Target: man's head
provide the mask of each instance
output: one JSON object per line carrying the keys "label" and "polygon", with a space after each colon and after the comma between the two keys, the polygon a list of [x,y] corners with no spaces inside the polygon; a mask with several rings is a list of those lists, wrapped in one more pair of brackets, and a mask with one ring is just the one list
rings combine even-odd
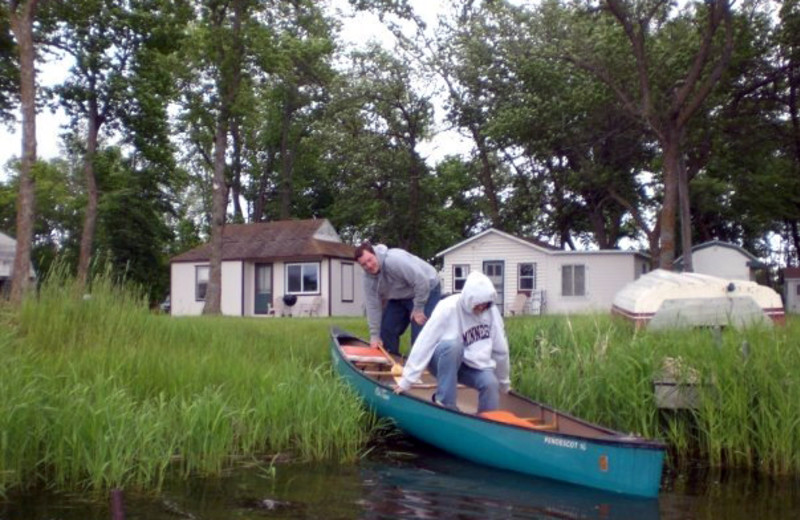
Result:
{"label": "man's head", "polygon": [[369,274],[374,275],[380,272],[380,265],[374,249],[369,241],[364,241],[355,250],[354,258],[364,270]]}

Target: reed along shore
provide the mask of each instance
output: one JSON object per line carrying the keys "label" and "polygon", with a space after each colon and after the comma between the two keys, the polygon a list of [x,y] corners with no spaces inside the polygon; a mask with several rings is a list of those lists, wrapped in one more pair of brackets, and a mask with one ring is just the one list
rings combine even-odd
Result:
{"label": "reed along shore", "polygon": [[[40,484],[62,490],[160,489],[165,479],[218,474],[240,463],[263,465],[267,471],[276,459],[354,463],[367,451],[370,440],[381,431],[355,397],[332,373],[328,345],[331,324],[366,337],[365,318],[307,318],[173,317],[154,313],[135,290],[118,286],[100,276],[85,296],[70,279],[49,280],[18,309],[0,308],[0,464],[0,495]],[[636,331],[629,323],[604,315],[581,316],[525,316],[506,319],[512,358],[512,388],[528,396],[602,425],[663,440],[670,445],[669,467],[678,470],[692,463],[778,475],[800,473],[800,320],[791,316],[786,327],[733,330]],[[667,377],[696,393],[690,409],[659,410],[653,382]]]}

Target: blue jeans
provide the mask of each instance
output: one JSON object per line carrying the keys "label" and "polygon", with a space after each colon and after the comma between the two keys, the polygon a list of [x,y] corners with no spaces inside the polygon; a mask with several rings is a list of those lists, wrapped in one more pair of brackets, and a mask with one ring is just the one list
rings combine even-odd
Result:
{"label": "blue jeans", "polygon": [[[382,340],[387,351],[393,354],[399,354],[400,338],[411,323],[411,344],[413,344],[423,327],[410,320],[413,309],[413,299],[396,299],[389,300],[383,310],[380,334]],[[429,296],[424,308],[425,314],[429,319],[441,296],[440,285],[438,283],[430,292]]]}
{"label": "blue jeans", "polygon": [[461,383],[478,390],[479,394],[478,413],[499,409],[499,383],[493,369],[485,369],[481,370],[470,367],[463,363],[463,357],[464,347],[462,341],[441,341],[436,347],[429,366],[430,372],[437,377],[437,387],[435,398],[437,402],[447,407],[456,409],[457,391],[457,384]]}

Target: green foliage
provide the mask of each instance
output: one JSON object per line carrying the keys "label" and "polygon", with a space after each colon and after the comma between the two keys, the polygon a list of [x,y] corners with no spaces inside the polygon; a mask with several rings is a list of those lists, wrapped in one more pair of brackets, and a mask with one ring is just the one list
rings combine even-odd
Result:
{"label": "green foliage", "polygon": [[328,322],[304,319],[302,335],[293,320],[174,319],[149,312],[146,299],[138,292],[116,286],[108,275],[93,278],[89,294],[83,295],[69,279],[58,273],[48,279],[37,296],[29,298],[18,312],[4,312],[0,348],[5,361],[0,370],[0,496],[11,489],[45,483],[61,490],[122,488],[159,489],[168,475],[218,474],[235,463],[282,453],[301,460],[353,462],[363,450],[374,423],[352,394],[329,370]]}
{"label": "green foliage", "polygon": [[[800,470],[800,446],[797,426],[800,422],[800,383],[794,375],[800,368],[800,348],[794,339],[800,322],[791,319],[787,326],[772,329],[752,328],[742,332],[730,329],[717,333],[709,330],[635,331],[629,323],[603,316],[511,318],[507,324],[512,356],[512,386],[523,393],[573,414],[624,432],[632,432],[665,440],[669,446],[672,466],[679,468],[701,461],[711,467],[748,469],[767,474],[797,474]],[[668,375],[680,383],[691,384],[700,396],[698,408],[681,413],[668,410],[659,412],[656,407],[653,382]]]}
{"label": "green foliage", "polygon": [[19,75],[17,50],[11,29],[7,3],[3,2],[0,6],[0,124],[13,121],[13,111],[18,101],[18,93]]}

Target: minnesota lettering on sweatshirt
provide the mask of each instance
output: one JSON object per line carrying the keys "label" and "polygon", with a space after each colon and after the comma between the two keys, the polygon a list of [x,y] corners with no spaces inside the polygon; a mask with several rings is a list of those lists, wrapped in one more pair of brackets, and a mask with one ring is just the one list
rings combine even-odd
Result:
{"label": "minnesota lettering on sweatshirt", "polygon": [[398,384],[403,390],[408,390],[412,384],[418,382],[422,373],[427,367],[438,344],[444,341],[455,341],[463,344],[463,363],[473,368],[481,370],[493,369],[501,387],[509,388],[510,382],[510,373],[508,344],[501,316],[496,305],[492,305],[483,312],[476,314],[473,309],[478,305],[496,301],[496,292],[489,278],[478,272],[473,272],[468,276],[461,293],[452,295],[440,301],[418,336],[404,367],[403,375]]}

